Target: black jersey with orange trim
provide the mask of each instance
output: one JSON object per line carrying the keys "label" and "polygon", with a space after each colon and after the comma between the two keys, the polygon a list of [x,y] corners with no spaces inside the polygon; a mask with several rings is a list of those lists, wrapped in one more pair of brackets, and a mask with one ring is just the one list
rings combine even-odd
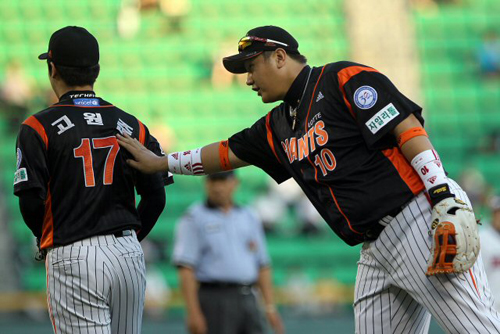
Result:
{"label": "black jersey with orange trim", "polygon": [[68,92],[62,96],[60,102],[26,119],[21,126],[17,141],[17,169],[14,182],[14,194],[21,197],[24,190],[38,190],[41,198],[45,200],[45,213],[43,226],[40,226],[41,248],[65,245],[92,236],[112,233],[130,228],[140,231],[141,225],[135,203],[135,187],[140,195],[156,190],[164,184],[161,174],[146,175],[137,172],[125,163],[129,153],[119,147],[115,137],[118,132],[126,133],[139,140],[158,155],[162,154],[159,145],[142,123],[133,116],[97,97],[90,91]]}
{"label": "black jersey with orange trim", "polygon": [[423,183],[401,152],[391,131],[410,114],[414,114],[423,124],[420,107],[401,94],[387,77],[370,67],[350,62],[337,62],[318,68],[305,67],[302,71],[311,72],[298,109],[295,130],[290,112],[291,106],[284,102],[250,127],[229,138],[229,146],[238,158],[261,168],[279,183],[293,177],[331,228],[349,245],[355,245],[367,239],[367,232],[381,219],[398,211],[401,207],[424,189]]}

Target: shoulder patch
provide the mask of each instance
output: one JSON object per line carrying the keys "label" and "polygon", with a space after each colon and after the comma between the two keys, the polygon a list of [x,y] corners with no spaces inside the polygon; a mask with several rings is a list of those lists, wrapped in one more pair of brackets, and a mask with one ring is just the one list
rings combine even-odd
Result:
{"label": "shoulder patch", "polygon": [[354,101],[357,107],[364,110],[369,109],[374,106],[377,101],[378,97],[378,93],[377,92],[373,87],[365,85],[357,89],[354,94]]}
{"label": "shoulder patch", "polygon": [[15,172],[14,179],[14,185],[15,185],[21,182],[28,181],[28,177],[27,173],[26,168],[20,168]]}
{"label": "shoulder patch", "polygon": [[397,117],[399,113],[395,106],[391,102],[389,104],[376,113],[372,118],[368,120],[365,124],[368,128],[373,134],[377,133],[380,129],[386,125],[393,119]]}

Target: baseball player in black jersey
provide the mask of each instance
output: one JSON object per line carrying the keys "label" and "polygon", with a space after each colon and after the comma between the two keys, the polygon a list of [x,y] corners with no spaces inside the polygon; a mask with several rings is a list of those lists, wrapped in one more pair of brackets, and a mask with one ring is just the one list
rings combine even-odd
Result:
{"label": "baseball player in black jersey", "polygon": [[[46,255],[47,285],[47,297],[50,315],[55,333],[140,333],[145,293],[145,263],[140,241],[150,232],[165,205],[164,185],[170,181],[161,173],[147,175],[130,168],[126,163],[127,154],[116,142],[116,133],[123,133],[137,139],[157,154],[162,154],[158,143],[139,120],[95,95],[93,85],[99,73],[99,53],[97,40],[83,27],[66,27],[55,32],[50,39],[48,52],[40,55],[39,59],[47,60],[50,82],[59,102],[25,120],[20,129],[17,142],[17,169],[14,182],[14,192],[19,198],[20,209],[27,225],[38,239],[41,253]],[[134,187],[142,198],[136,209]]]}
{"label": "baseball player in black jersey", "polygon": [[157,157],[130,136],[118,136],[119,144],[134,155],[129,164],[146,173],[168,170],[176,174],[201,175],[251,165],[261,168],[278,182],[294,178],[333,231],[349,245],[363,243],[356,282],[354,307],[357,333],[427,333],[432,314],[444,330],[450,333],[500,333],[500,318],[494,309],[479,250],[477,224],[467,196],[455,182],[447,177],[440,160],[423,127],[422,109],[399,92],[389,79],[375,69],[364,65],[344,61],[313,67],[307,66],[305,57],[300,54],[297,41],[285,30],[272,25],[251,29],[238,43],[238,54],[223,59],[224,67],[232,73],[247,73],[247,84],[267,103],[284,101],[251,126],[223,141],[190,151],[172,153],[165,157]]}

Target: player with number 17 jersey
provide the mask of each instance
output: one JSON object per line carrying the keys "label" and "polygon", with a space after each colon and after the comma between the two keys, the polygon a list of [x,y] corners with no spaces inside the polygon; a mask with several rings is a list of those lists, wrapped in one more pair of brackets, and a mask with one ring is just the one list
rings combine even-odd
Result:
{"label": "player with number 17 jersey", "polygon": [[58,103],[26,119],[21,127],[17,142],[17,168],[14,184],[14,192],[16,196],[26,190],[37,189],[41,198],[45,198],[45,212],[43,226],[37,227],[33,232],[41,241],[40,247],[44,249],[65,245],[93,236],[110,234],[128,229],[137,230],[139,241],[151,230],[152,226],[142,226],[136,207],[134,186],[138,193],[149,192],[162,187],[172,179],[161,174],[144,175],[127,166],[126,161],[128,153],[119,146],[115,137],[117,133],[126,133],[138,140],[158,155],[163,155],[161,147],[145,126],[138,119],[98,97],[91,91],[70,91],[63,95]]}

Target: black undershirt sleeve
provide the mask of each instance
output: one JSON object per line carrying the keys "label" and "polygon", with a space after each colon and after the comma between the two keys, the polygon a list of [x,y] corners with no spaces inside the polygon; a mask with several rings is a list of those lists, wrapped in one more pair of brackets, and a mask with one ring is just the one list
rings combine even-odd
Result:
{"label": "black undershirt sleeve", "polygon": [[[165,206],[166,202],[166,196],[164,186],[173,183],[173,177],[166,172],[164,173],[146,174],[138,173],[138,177],[136,185],[137,192],[142,197],[137,207],[138,214],[141,221],[141,228],[137,236],[139,241],[143,240],[148,235],[155,225]],[[147,139],[146,147],[160,157],[165,155],[158,141],[147,131]]]}
{"label": "black undershirt sleeve", "polygon": [[160,188],[156,188],[154,191],[142,194],[140,202],[137,208],[138,212],[141,222],[141,228],[137,236],[139,241],[143,240],[149,233],[152,229],[156,223],[165,206],[166,202],[166,197],[164,187]]}
{"label": "black undershirt sleeve", "polygon": [[44,200],[40,197],[38,189],[28,189],[30,190],[25,190],[19,193],[19,205],[22,216],[26,224],[31,230],[35,237],[41,238],[42,234],[42,229],[45,211],[45,204]]}

